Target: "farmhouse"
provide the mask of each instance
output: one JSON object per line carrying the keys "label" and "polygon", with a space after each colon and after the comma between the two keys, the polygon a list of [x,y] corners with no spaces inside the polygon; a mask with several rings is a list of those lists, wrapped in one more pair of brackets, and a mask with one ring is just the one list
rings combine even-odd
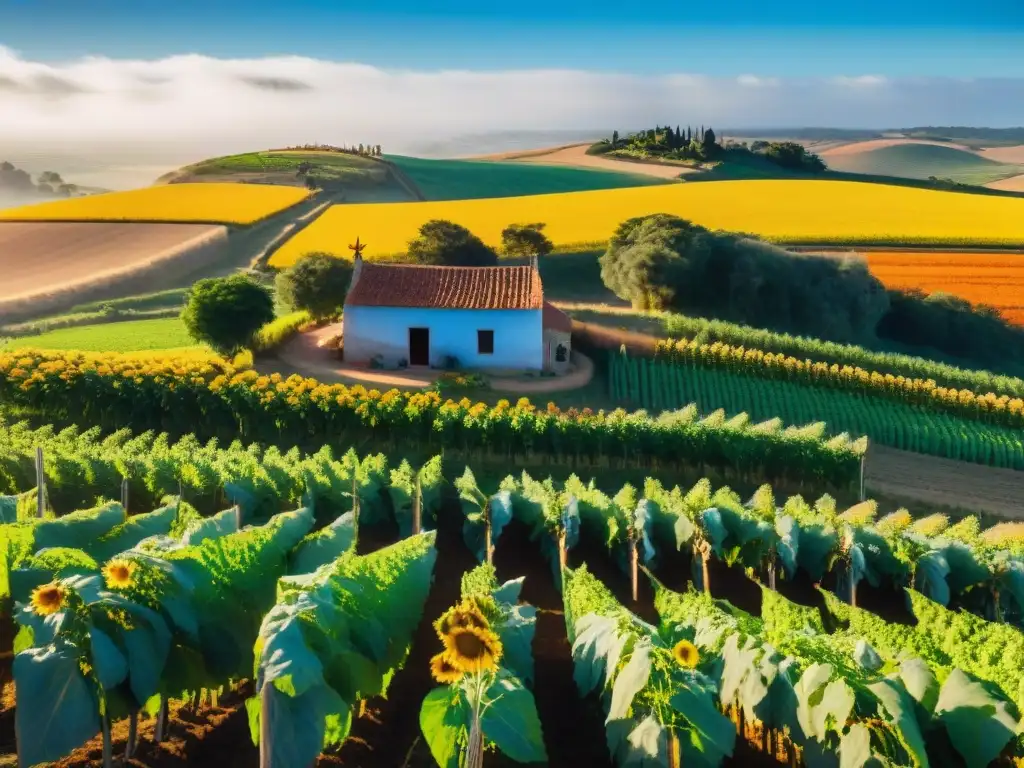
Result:
{"label": "farmhouse", "polygon": [[569,364],[571,320],[560,310],[544,302],[542,284],[535,259],[529,266],[455,267],[365,263],[357,253],[353,275],[344,308],[344,356],[347,363],[366,364],[375,361],[386,367],[423,366],[468,369],[563,371]]}

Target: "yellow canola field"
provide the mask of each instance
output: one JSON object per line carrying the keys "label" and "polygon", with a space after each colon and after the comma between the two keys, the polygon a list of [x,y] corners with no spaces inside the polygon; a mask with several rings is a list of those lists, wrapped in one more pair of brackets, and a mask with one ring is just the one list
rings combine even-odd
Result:
{"label": "yellow canola field", "polygon": [[251,224],[301,202],[311,194],[309,190],[288,186],[224,183],[183,183],[148,187],[135,190],[92,195],[0,210],[0,220],[35,221],[115,221],[215,223],[220,224]]}
{"label": "yellow canola field", "polygon": [[269,264],[283,268],[310,251],[326,251],[350,258],[347,246],[358,236],[367,246],[366,257],[387,256],[403,252],[422,224],[431,219],[448,219],[464,226],[493,246],[499,245],[501,229],[513,223],[545,222],[547,234],[558,247],[605,243],[622,220],[655,213],[675,214],[711,229],[749,232],[776,242],[794,244],[861,244],[878,243],[918,245],[1024,245],[1024,199],[939,191],[859,182],[811,180],[751,180],[747,181],[693,182],[672,185],[460,201],[335,205],[278,250]]}

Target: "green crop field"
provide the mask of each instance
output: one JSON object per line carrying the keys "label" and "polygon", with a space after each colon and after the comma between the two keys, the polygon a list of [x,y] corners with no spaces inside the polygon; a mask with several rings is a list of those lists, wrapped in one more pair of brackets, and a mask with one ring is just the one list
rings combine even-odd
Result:
{"label": "green crop field", "polygon": [[961,183],[981,185],[1024,173],[1024,167],[997,162],[966,151],[950,147],[921,144],[901,144],[845,155],[839,155],[827,158],[829,168],[837,171],[918,179],[926,179],[931,176],[951,179]]}
{"label": "green crop field", "polygon": [[538,194],[596,190],[670,183],[662,179],[611,171],[510,163],[464,160],[438,160],[401,156],[386,157],[406,174],[420,190],[427,200],[448,200],[509,197]]}
{"label": "green crop field", "polygon": [[612,353],[609,374],[611,395],[654,411],[677,409],[694,402],[702,414],[724,409],[725,414],[746,413],[755,421],[780,418],[791,425],[823,421],[829,434],[848,433],[867,436],[871,441],[904,450],[1000,467],[1024,469],[1024,441],[1019,430],[927,410],[920,406],[884,400],[857,393],[816,387],[784,380],[759,378],[727,371],[627,357]]}
{"label": "green crop field", "polygon": [[204,349],[204,345],[198,345],[192,340],[178,317],[97,324],[61,329],[35,336],[12,339],[7,344],[7,348],[66,349],[99,352],[126,352],[190,348],[195,349]]}

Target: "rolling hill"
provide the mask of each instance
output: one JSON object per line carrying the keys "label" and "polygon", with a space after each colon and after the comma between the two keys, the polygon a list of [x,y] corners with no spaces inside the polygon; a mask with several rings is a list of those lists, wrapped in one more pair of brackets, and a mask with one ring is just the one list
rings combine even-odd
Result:
{"label": "rolling hill", "polygon": [[832,152],[827,151],[822,154],[830,169],[844,172],[918,179],[926,179],[932,176],[951,179],[960,183],[982,185],[1024,173],[1024,167],[989,159],[966,149],[927,143],[906,142],[856,150],[856,145],[844,147]]}
{"label": "rolling hill", "polygon": [[442,160],[400,156],[387,156],[388,160],[396,165],[416,186],[427,200],[437,201],[504,197],[636,187],[667,183],[665,179],[654,178],[637,173],[626,173],[618,171],[473,160]]}

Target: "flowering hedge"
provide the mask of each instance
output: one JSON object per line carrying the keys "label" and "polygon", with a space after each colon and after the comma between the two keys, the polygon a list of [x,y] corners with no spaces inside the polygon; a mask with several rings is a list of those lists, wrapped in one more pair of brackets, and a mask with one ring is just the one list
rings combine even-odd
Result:
{"label": "flowering hedge", "polygon": [[658,340],[655,352],[656,358],[667,362],[717,368],[759,377],[795,381],[819,387],[845,390],[922,406],[927,409],[1013,428],[1024,427],[1024,398],[990,392],[978,394],[971,390],[940,386],[933,380],[867,370],[856,366],[819,362],[717,341],[709,344],[687,339]]}
{"label": "flowering hedge", "polygon": [[539,410],[524,397],[513,405],[505,399],[492,406],[464,398],[456,402],[432,391],[410,392],[368,390],[361,386],[330,385],[299,376],[266,375],[210,355],[146,355],[21,350],[0,354],[0,400],[33,410],[46,417],[104,426],[179,432],[187,430],[229,441],[238,438],[275,444],[334,443],[372,437],[425,447],[501,456],[542,456],[554,462],[592,462],[635,467],[657,466],[669,469],[683,465],[735,469],[757,480],[817,481],[838,488],[850,488],[858,476],[867,440],[825,436],[823,425],[784,429],[778,420],[753,425],[743,415],[726,419],[721,412],[701,419],[693,406],[653,418],[645,412],[561,410],[552,405]]}

